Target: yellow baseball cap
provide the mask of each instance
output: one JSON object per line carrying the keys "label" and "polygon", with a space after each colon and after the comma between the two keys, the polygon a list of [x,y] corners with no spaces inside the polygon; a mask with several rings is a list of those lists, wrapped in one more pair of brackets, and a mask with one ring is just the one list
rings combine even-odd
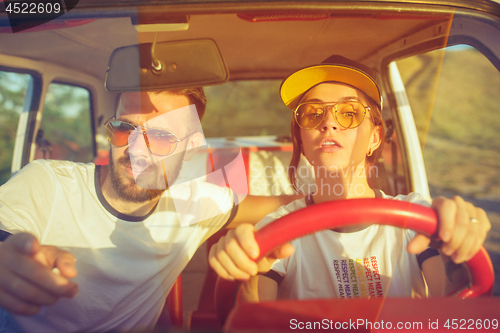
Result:
{"label": "yellow baseball cap", "polygon": [[337,82],[347,84],[362,91],[376,103],[381,110],[382,104],[382,97],[375,79],[375,72],[368,67],[359,63],[338,55],[333,55],[320,64],[307,67],[299,70],[293,73],[283,80],[280,89],[280,94],[283,101],[288,108],[294,110],[303,94],[316,85],[325,82]]}

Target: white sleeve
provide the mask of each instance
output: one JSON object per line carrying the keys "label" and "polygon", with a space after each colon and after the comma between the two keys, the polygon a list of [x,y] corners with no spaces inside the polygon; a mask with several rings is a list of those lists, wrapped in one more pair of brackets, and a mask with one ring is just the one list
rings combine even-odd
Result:
{"label": "white sleeve", "polygon": [[286,276],[288,263],[290,259],[291,258],[285,258],[283,259],[279,259],[274,262],[271,268],[271,269],[279,274],[283,277]]}
{"label": "white sleeve", "polygon": [[30,232],[40,240],[51,216],[54,202],[55,190],[54,174],[50,169],[44,166],[44,162],[36,161],[27,165],[5,184],[0,187],[0,228],[11,233],[24,232]]}
{"label": "white sleeve", "polygon": [[231,189],[196,180],[172,186],[170,190],[172,198],[181,227],[194,226],[200,227],[207,230],[208,234],[213,234],[225,225],[235,212],[234,205],[234,195]]}
{"label": "white sleeve", "polygon": [[407,201],[413,203],[429,207],[431,206],[431,203],[420,194],[415,192],[412,192],[407,195],[397,195],[394,199],[403,201]]}
{"label": "white sleeve", "polygon": [[285,277],[287,272],[288,263],[290,258],[286,258],[284,259],[279,259],[274,262],[272,266],[270,271],[264,274],[263,275],[275,281],[279,285]]}

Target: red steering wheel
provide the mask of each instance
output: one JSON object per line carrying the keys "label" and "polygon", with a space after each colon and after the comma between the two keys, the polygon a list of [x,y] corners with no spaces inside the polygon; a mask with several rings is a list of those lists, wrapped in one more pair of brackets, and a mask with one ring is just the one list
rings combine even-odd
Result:
{"label": "red steering wheel", "polygon": [[[368,223],[379,224],[411,229],[423,234],[436,237],[437,227],[437,216],[433,209],[420,205],[398,200],[376,198],[374,199],[355,199],[327,202],[307,207],[289,214],[264,227],[256,232],[255,237],[260,249],[260,256],[257,261],[278,245],[288,242],[296,238],[322,230],[350,226],[364,225]],[[461,298],[468,298],[492,295],[494,280],[494,272],[491,260],[485,249],[482,246],[478,253],[471,259],[465,263],[470,275],[470,286],[460,290],[455,296]],[[218,317],[223,323],[235,303],[239,283],[229,281],[219,278],[215,288],[215,304]]]}

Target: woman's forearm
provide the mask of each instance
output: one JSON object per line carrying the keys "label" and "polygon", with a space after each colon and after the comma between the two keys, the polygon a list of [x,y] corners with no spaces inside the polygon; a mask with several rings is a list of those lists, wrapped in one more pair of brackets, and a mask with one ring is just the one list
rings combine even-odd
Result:
{"label": "woman's forearm", "polygon": [[252,302],[267,301],[276,300],[277,297],[278,285],[275,281],[265,276],[261,275],[257,275],[252,277],[248,280],[242,283],[240,287],[239,294],[239,300],[243,302]]}

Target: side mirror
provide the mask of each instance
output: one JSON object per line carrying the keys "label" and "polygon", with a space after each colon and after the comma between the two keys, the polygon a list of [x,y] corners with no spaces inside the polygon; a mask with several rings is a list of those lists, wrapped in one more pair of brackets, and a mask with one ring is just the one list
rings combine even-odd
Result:
{"label": "side mirror", "polygon": [[166,90],[220,84],[227,82],[229,75],[227,68],[220,52],[215,42],[210,39],[198,39],[194,40],[173,41],[126,46],[115,49],[111,55],[106,73],[105,86],[108,91],[115,92],[144,91]]}

